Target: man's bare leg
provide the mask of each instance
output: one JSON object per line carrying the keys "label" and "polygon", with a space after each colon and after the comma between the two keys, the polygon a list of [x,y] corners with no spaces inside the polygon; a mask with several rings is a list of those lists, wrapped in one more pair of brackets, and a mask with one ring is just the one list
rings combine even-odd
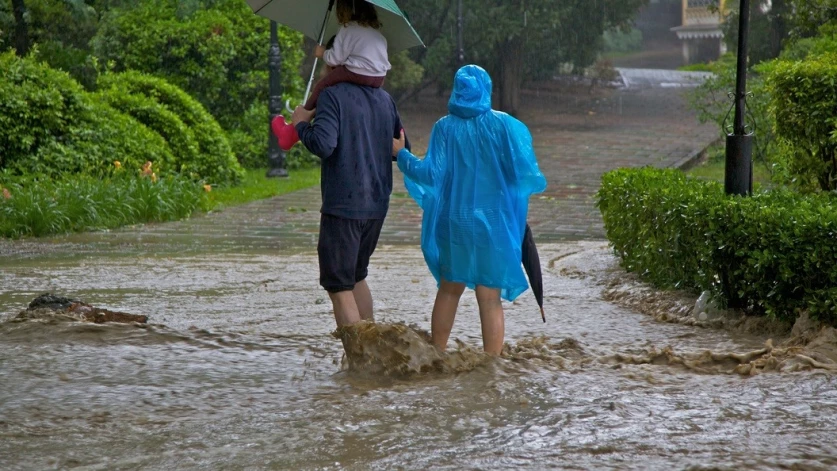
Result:
{"label": "man's bare leg", "polygon": [[455,318],[457,308],[465,287],[464,283],[455,283],[442,280],[436,297],[432,313],[431,326],[431,336],[434,344],[443,351],[446,349],[447,344]]}
{"label": "man's bare leg", "polygon": [[334,293],[328,293],[332,303],[334,315],[338,326],[344,326],[356,323],[361,320],[360,313],[352,291],[342,291]]}
{"label": "man's bare leg", "polygon": [[361,320],[374,321],[373,310],[373,301],[371,292],[365,279],[356,284],[352,292]]}
{"label": "man's bare leg", "polygon": [[499,355],[502,351],[504,340],[504,314],[500,296],[500,290],[477,285],[476,290],[476,295],[479,307],[483,340],[485,352],[494,355]]}

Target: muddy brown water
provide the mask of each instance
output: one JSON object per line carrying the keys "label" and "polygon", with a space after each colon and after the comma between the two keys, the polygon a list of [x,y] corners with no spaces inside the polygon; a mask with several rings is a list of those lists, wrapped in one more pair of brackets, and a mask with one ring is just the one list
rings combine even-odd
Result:
{"label": "muddy brown water", "polygon": [[[0,469],[249,469],[593,469],[644,470],[837,469],[837,378],[828,368],[808,367],[737,372],[740,365],[766,356],[765,343],[772,337],[665,322],[603,299],[615,262],[603,243],[544,244],[540,249],[545,268],[547,323],[543,324],[530,292],[507,306],[507,347],[499,360],[481,356],[478,317],[472,292],[463,297],[448,356],[441,356],[423,343],[422,334],[397,323],[428,327],[435,286],[416,247],[381,247],[374,257],[369,282],[375,298],[378,326],[365,326],[348,341],[352,357],[344,361],[326,295],[317,286],[315,253],[175,253],[119,255],[7,255],[0,263]],[[62,293],[104,308],[150,316],[149,326],[79,323],[47,318],[18,322],[9,320],[44,291]]]}

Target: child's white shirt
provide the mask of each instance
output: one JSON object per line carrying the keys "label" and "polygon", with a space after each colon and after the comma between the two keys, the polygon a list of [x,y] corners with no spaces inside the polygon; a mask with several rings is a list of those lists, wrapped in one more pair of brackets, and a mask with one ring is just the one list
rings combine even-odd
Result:
{"label": "child's white shirt", "polygon": [[324,52],[323,58],[327,64],[333,67],[343,65],[350,71],[357,74],[376,77],[384,77],[392,66],[388,60],[386,38],[375,28],[361,26],[355,22],[351,22],[344,26],[341,26],[335,38],[332,48]]}

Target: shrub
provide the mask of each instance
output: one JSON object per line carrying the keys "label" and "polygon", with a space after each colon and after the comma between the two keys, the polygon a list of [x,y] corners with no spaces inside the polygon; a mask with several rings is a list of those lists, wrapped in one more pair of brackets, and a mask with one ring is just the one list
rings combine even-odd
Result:
{"label": "shrub", "polygon": [[386,88],[393,96],[396,100],[406,92],[420,85],[424,72],[424,68],[409,58],[408,51],[402,51],[398,53],[390,56],[390,60],[392,68],[387,75],[386,82]]}
{"label": "shrub", "polygon": [[65,73],[52,70],[32,60],[20,59],[11,52],[0,54],[0,147],[3,151],[0,165],[11,165],[35,153],[40,146],[54,138],[61,139],[76,117],[87,115],[89,104],[83,89]]}
{"label": "shrub", "polygon": [[822,190],[828,191],[837,189],[837,53],[810,56],[804,60],[795,62],[781,61],[775,64],[767,80],[771,101],[770,110],[774,117],[776,133],[788,147],[791,159],[790,168],[802,183],[817,183]]}
{"label": "shrub", "polygon": [[120,160],[127,166],[139,166],[147,160],[164,161],[173,159],[167,143],[158,135],[128,116],[119,113],[102,102],[94,99],[66,73],[49,68],[32,57],[18,58],[11,51],[0,55],[0,167],[18,174],[35,173],[48,177],[56,177],[66,173],[80,173],[97,174],[109,168],[114,160]]}
{"label": "shrub", "polygon": [[[181,88],[201,102],[227,132],[231,146],[239,162],[248,167],[252,161],[263,161],[268,134],[267,120],[254,127],[243,126],[242,121],[253,106],[268,108],[268,71],[269,21],[254,14],[244,1],[236,0],[218,0],[204,3],[201,7],[183,10],[184,3],[171,0],[151,0],[125,8],[113,10],[103,18],[100,29],[91,43],[96,56],[103,62],[111,61],[116,71],[131,69],[162,77]],[[281,76],[284,100],[300,103],[304,86],[299,70],[303,58],[302,35],[281,26],[278,31],[282,60]]]}
{"label": "shrub", "polygon": [[100,175],[118,159],[126,169],[139,169],[146,161],[159,162],[170,162],[174,160],[169,144],[159,135],[128,115],[119,112],[104,103],[91,100],[91,118],[87,125],[75,129],[71,138],[65,144],[58,141],[51,141],[40,149],[33,158],[27,160],[27,166],[17,165],[19,173],[58,176],[62,174],[75,174]]}
{"label": "shrub", "polygon": [[[788,113],[796,113],[799,107],[785,108],[791,98],[787,89],[777,90],[774,77],[778,74],[787,75],[789,61],[811,61],[822,63],[833,62],[833,52],[837,43],[837,25],[832,23],[821,26],[817,37],[801,39],[787,45],[779,59],[760,63],[748,73],[748,91],[753,95],[747,98],[748,123],[754,132],[754,159],[767,165],[774,182],[795,187],[805,191],[824,188],[821,182],[828,180],[825,154],[811,150],[810,141],[802,145],[798,139],[790,140],[787,134],[789,122],[785,121]],[[726,95],[735,90],[735,55],[727,54],[715,63],[708,64],[708,69],[717,74],[695,90],[690,97],[691,104],[699,113],[701,122],[711,121],[716,122],[722,137],[731,131],[731,99]],[[831,78],[820,77],[821,91],[825,91]],[[801,127],[791,133],[798,137]],[[788,86],[793,83],[790,79],[784,82]],[[802,82],[797,82],[798,87],[803,86]],[[785,133],[780,139],[778,133]],[[815,98],[809,94],[806,98]],[[821,68],[817,73],[824,72]]]}
{"label": "shrub", "polygon": [[150,129],[162,136],[172,149],[173,161],[156,162],[156,169],[162,171],[179,171],[180,163],[197,161],[199,148],[192,131],[183,122],[180,117],[156,101],[143,95],[131,94],[117,87],[101,89],[98,95],[102,100],[115,109],[131,116]]}
{"label": "shrub", "polygon": [[[225,133],[218,123],[201,104],[177,87],[159,78],[133,71],[115,74],[106,74],[100,77],[99,84],[102,88],[112,90],[106,93],[110,100],[119,100],[119,97],[138,95],[154,102],[156,106],[143,100],[129,99],[144,109],[155,110],[159,116],[153,122],[164,126],[162,130],[154,125],[146,123],[159,132],[171,132],[159,118],[171,121],[173,126],[177,126],[178,132],[183,132],[186,139],[191,137],[196,145],[196,154],[190,152],[195,147],[186,145],[185,152],[176,164],[176,171],[186,173],[193,173],[214,183],[235,182],[244,174],[231,149]],[[131,110],[129,102],[127,108],[119,107],[124,111],[131,114],[142,112],[138,109]],[[173,120],[167,112],[173,113],[179,120]]]}
{"label": "shrub", "polygon": [[608,238],[624,267],[660,287],[685,289],[695,291],[709,290],[720,300],[728,305],[745,308],[753,313],[792,319],[802,310],[833,323],[837,322],[837,248],[834,236],[837,231],[837,201],[829,194],[804,195],[783,189],[744,198],[725,195],[721,184],[688,178],[679,171],[646,168],[615,170],[604,175],[597,203],[602,213]]}
{"label": "shrub", "polygon": [[784,49],[779,57],[781,59],[794,61],[803,60],[811,56],[817,56],[837,51],[837,23],[828,23],[820,27],[817,35],[813,37],[800,39],[790,44]]}
{"label": "shrub", "polygon": [[642,32],[637,28],[634,27],[629,29],[615,28],[604,31],[603,36],[603,52],[608,53],[624,53],[638,51],[642,48],[643,38]]}

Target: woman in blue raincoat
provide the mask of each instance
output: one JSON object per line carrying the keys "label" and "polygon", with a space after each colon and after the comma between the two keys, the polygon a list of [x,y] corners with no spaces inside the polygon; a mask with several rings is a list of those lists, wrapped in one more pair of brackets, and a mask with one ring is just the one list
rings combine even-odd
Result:
{"label": "woman in blue raincoat", "polygon": [[475,65],[466,65],[457,72],[448,106],[449,114],[434,124],[425,158],[420,160],[404,148],[404,136],[393,142],[393,151],[409,192],[423,210],[421,245],[427,265],[438,283],[438,290],[432,314],[431,328],[433,343],[444,351],[452,328],[458,304],[465,287],[475,289],[479,307],[485,352],[493,354],[501,353],[504,339],[504,316],[501,299],[512,301],[529,287],[520,260],[530,195],[546,190],[546,181],[538,167],[533,148],[531,135],[525,125],[508,114],[491,109],[491,79],[485,70]]}

